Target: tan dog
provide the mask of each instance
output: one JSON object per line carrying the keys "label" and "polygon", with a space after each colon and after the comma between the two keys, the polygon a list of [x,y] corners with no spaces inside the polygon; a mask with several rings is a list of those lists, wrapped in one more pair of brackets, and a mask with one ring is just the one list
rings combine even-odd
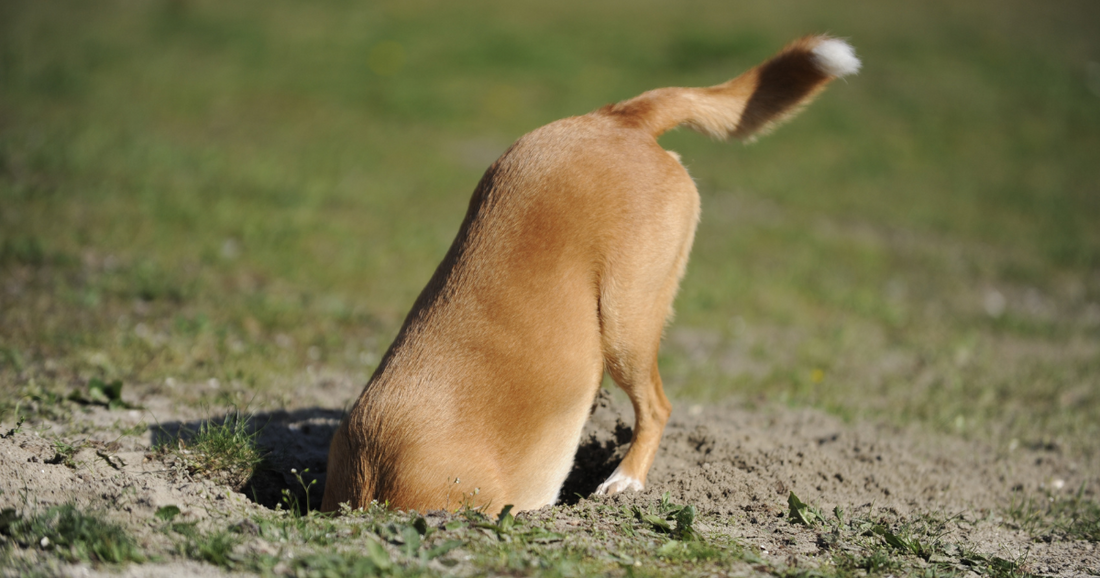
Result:
{"label": "tan dog", "polygon": [[722,85],[706,88],[663,88],[582,116],[559,120],[523,136],[488,169],[476,189],[454,243],[414,305],[398,335],[331,442],[322,510],[333,511],[343,502],[356,509],[376,500],[404,510],[452,509],[465,505],[498,511],[507,503],[522,511],[554,503],[572,465],[582,430],[605,370],[630,397],[636,414],[632,443],[618,469],[596,492],[602,494],[643,487],[671,409],[657,367],[659,342],[691,248],[700,205],[697,189],[676,155],[661,148],[655,138],[682,123],[717,138],[747,139],[796,112],[832,79],[858,71],[860,64],[849,44],[818,35],[797,40],[767,62]]}

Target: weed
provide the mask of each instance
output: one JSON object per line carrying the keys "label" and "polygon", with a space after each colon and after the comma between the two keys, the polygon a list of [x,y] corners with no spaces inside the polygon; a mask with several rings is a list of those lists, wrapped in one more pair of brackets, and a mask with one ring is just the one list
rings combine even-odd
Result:
{"label": "weed", "polygon": [[49,508],[45,512],[27,517],[19,516],[14,509],[6,509],[0,516],[0,533],[9,538],[23,548],[34,548],[53,553],[71,562],[87,562],[122,563],[143,561],[144,557],[135,542],[121,526],[108,522],[96,515],[83,512],[71,503]]}
{"label": "weed", "polygon": [[656,514],[636,506],[631,509],[637,520],[644,523],[654,530],[670,535],[674,540],[689,541],[700,539],[693,526],[696,515],[696,508],[691,505],[676,505],[671,502],[669,492],[665,492],[657,505]]}
{"label": "weed", "polygon": [[287,488],[282,489],[282,501],[290,512],[295,515],[300,516],[306,515],[312,512],[310,501],[310,488],[318,482],[315,478],[308,483],[306,483],[301,475],[309,473],[308,468],[299,473],[297,469],[293,468],[290,471],[297,481],[304,493],[304,504],[301,503],[296,493]]}
{"label": "weed", "polygon": [[22,427],[25,422],[25,417],[19,416],[15,425],[10,429],[6,433],[0,434],[0,439],[7,439],[11,438],[22,431]]}
{"label": "weed", "polygon": [[[824,519],[819,510],[802,502],[793,492],[789,492],[788,501],[789,508],[788,519],[793,523],[799,523],[806,526],[811,526]],[[838,509],[834,512],[839,520],[841,515]]]}

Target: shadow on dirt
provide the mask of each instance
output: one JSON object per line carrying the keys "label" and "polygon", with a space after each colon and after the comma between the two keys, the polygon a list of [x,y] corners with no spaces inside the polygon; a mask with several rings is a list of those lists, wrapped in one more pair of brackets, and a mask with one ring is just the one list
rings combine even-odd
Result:
{"label": "shadow on dirt", "polygon": [[[314,408],[289,411],[280,410],[253,414],[249,422],[258,434],[257,441],[266,458],[241,490],[244,495],[263,506],[273,509],[279,506],[285,509],[291,507],[317,509],[323,496],[329,442],[337,428],[343,415],[343,410]],[[204,422],[222,423],[226,416],[220,416],[207,420],[162,423],[152,428],[155,445],[180,437],[186,440],[193,436]]]}
{"label": "shadow on dirt", "polygon": [[[257,441],[266,458],[240,491],[256,503],[268,508],[317,509],[321,504],[326,476],[328,447],[343,415],[343,410],[309,408],[297,410],[253,413],[249,423],[258,434]],[[631,428],[616,418],[614,428],[596,427],[590,422],[583,441],[578,448],[573,467],[560,492],[559,503],[572,504],[589,495],[613,472],[631,438]],[[162,423],[152,427],[155,446],[177,438],[190,439],[204,422],[220,424],[227,418],[223,415],[206,420]]]}
{"label": "shadow on dirt", "polygon": [[602,431],[589,433],[577,449],[573,467],[559,494],[559,504],[573,505],[594,492],[598,486],[610,476],[621,460],[632,437],[632,429],[621,421],[617,421],[613,432]]}

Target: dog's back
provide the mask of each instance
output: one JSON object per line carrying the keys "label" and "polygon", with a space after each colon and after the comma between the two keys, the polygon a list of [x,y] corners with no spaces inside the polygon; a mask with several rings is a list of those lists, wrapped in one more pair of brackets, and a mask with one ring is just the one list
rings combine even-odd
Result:
{"label": "dog's back", "polygon": [[697,89],[659,89],[580,117],[561,120],[526,134],[489,168],[473,194],[466,217],[451,248],[414,305],[397,338],[332,440],[322,509],[333,510],[344,501],[357,508],[377,499],[399,508],[423,509],[485,506],[494,511],[509,503],[526,510],[554,502],[570,467],[591,403],[606,369],[635,402],[636,426],[631,450],[603,491],[642,486],[670,409],[662,391],[655,361],[660,335],[688,258],[700,204],[694,184],[676,157],[661,148],[654,137],[682,123],[717,137],[748,138],[794,112],[833,78],[859,68],[847,44],[818,36],[794,42],[770,61],[721,86]]}

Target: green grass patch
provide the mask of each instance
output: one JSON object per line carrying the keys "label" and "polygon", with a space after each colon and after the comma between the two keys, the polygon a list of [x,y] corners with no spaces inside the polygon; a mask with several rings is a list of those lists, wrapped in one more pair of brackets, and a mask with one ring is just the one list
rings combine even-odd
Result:
{"label": "green grass patch", "polygon": [[5,539],[5,545],[36,549],[59,557],[70,562],[86,562],[120,564],[143,561],[145,557],[134,540],[122,526],[107,521],[98,515],[82,511],[72,503],[50,508],[43,512],[30,515],[19,515],[15,509],[5,509],[0,515],[0,533]]}
{"label": "green grass patch", "polygon": [[287,546],[297,552],[291,561],[281,556],[257,555],[247,564],[255,571],[266,573],[277,567],[306,575],[321,575],[327,571],[349,572],[355,575],[439,575],[439,567],[462,573],[474,568],[490,574],[534,575],[578,575],[635,573],[654,566],[688,575],[700,575],[743,559],[744,552],[734,541],[722,536],[709,536],[694,529],[695,507],[670,503],[667,497],[650,506],[629,508],[598,507],[584,515],[597,515],[612,531],[580,526],[567,531],[557,530],[553,512],[547,517],[512,514],[510,506],[492,518],[474,509],[452,513],[434,512],[424,515],[413,512],[396,512],[376,504],[364,510],[344,510],[338,518],[315,513],[301,515],[283,511],[254,519],[255,533],[271,543],[312,546],[303,553],[300,546]]}
{"label": "green grass patch", "polygon": [[[1099,436],[1100,234],[1089,218],[1098,213],[1100,122],[1089,65],[1095,7],[939,0],[913,5],[747,6],[704,0],[685,6],[560,2],[549,7],[501,2],[300,6],[291,2],[101,4],[95,11],[72,1],[49,5],[16,0],[0,15],[0,102],[7,114],[0,145],[0,405],[32,387],[54,392],[96,379],[145,390],[218,379],[226,395],[245,399],[311,367],[340,371],[364,382],[452,239],[479,174],[513,139],[542,124],[664,85],[706,85],[726,80],[800,34],[826,30],[851,39],[866,64],[859,76],[833,87],[795,122],[751,146],[714,143],[683,130],[663,137],[662,144],[682,154],[703,196],[703,216],[661,360],[666,386],[676,397],[706,400],[761,396],[856,416],[923,422],[948,432],[1031,441],[1055,436],[1093,456]],[[702,343],[677,336],[706,335]]]}
{"label": "green grass patch", "polygon": [[1017,493],[1013,496],[1011,504],[1006,508],[1006,513],[1012,522],[1037,538],[1049,541],[1053,539],[1073,539],[1100,542],[1100,504],[1093,498],[1084,495],[1082,491],[1068,494],[1049,492],[1031,494]]}
{"label": "green grass patch", "polygon": [[972,528],[969,522],[921,515],[906,518],[876,513],[862,505],[854,515],[837,509],[829,516],[808,503],[799,505],[816,513],[812,519],[789,518],[790,530],[782,532],[791,544],[805,540],[821,547],[812,558],[776,556],[731,536],[728,519],[696,513],[694,506],[675,504],[666,498],[630,507],[586,503],[515,515],[507,509],[493,518],[473,510],[445,513],[396,512],[376,504],[364,510],[346,510],[338,517],[312,513],[272,512],[230,528],[239,540],[251,535],[281,546],[278,554],[243,551],[220,565],[265,574],[323,575],[327,572],[345,572],[354,575],[436,575],[474,571],[488,575],[557,576],[584,575],[647,576],[669,575],[708,576],[717,573],[833,577],[895,575],[949,576],[971,572],[991,576],[1028,576],[1026,559],[1010,560],[974,551],[966,543],[956,541],[960,528]]}
{"label": "green grass patch", "polygon": [[172,455],[192,474],[216,480],[235,489],[243,487],[263,461],[265,455],[257,443],[258,431],[251,423],[251,415],[238,409],[233,409],[220,419],[201,422],[195,431],[182,430],[161,440],[154,449],[160,455]]}
{"label": "green grass patch", "polygon": [[243,541],[239,534],[228,530],[220,530],[204,532],[198,530],[195,523],[173,523],[170,530],[182,539],[177,545],[177,552],[188,558],[230,569],[239,566],[239,560],[233,556],[233,549]]}

